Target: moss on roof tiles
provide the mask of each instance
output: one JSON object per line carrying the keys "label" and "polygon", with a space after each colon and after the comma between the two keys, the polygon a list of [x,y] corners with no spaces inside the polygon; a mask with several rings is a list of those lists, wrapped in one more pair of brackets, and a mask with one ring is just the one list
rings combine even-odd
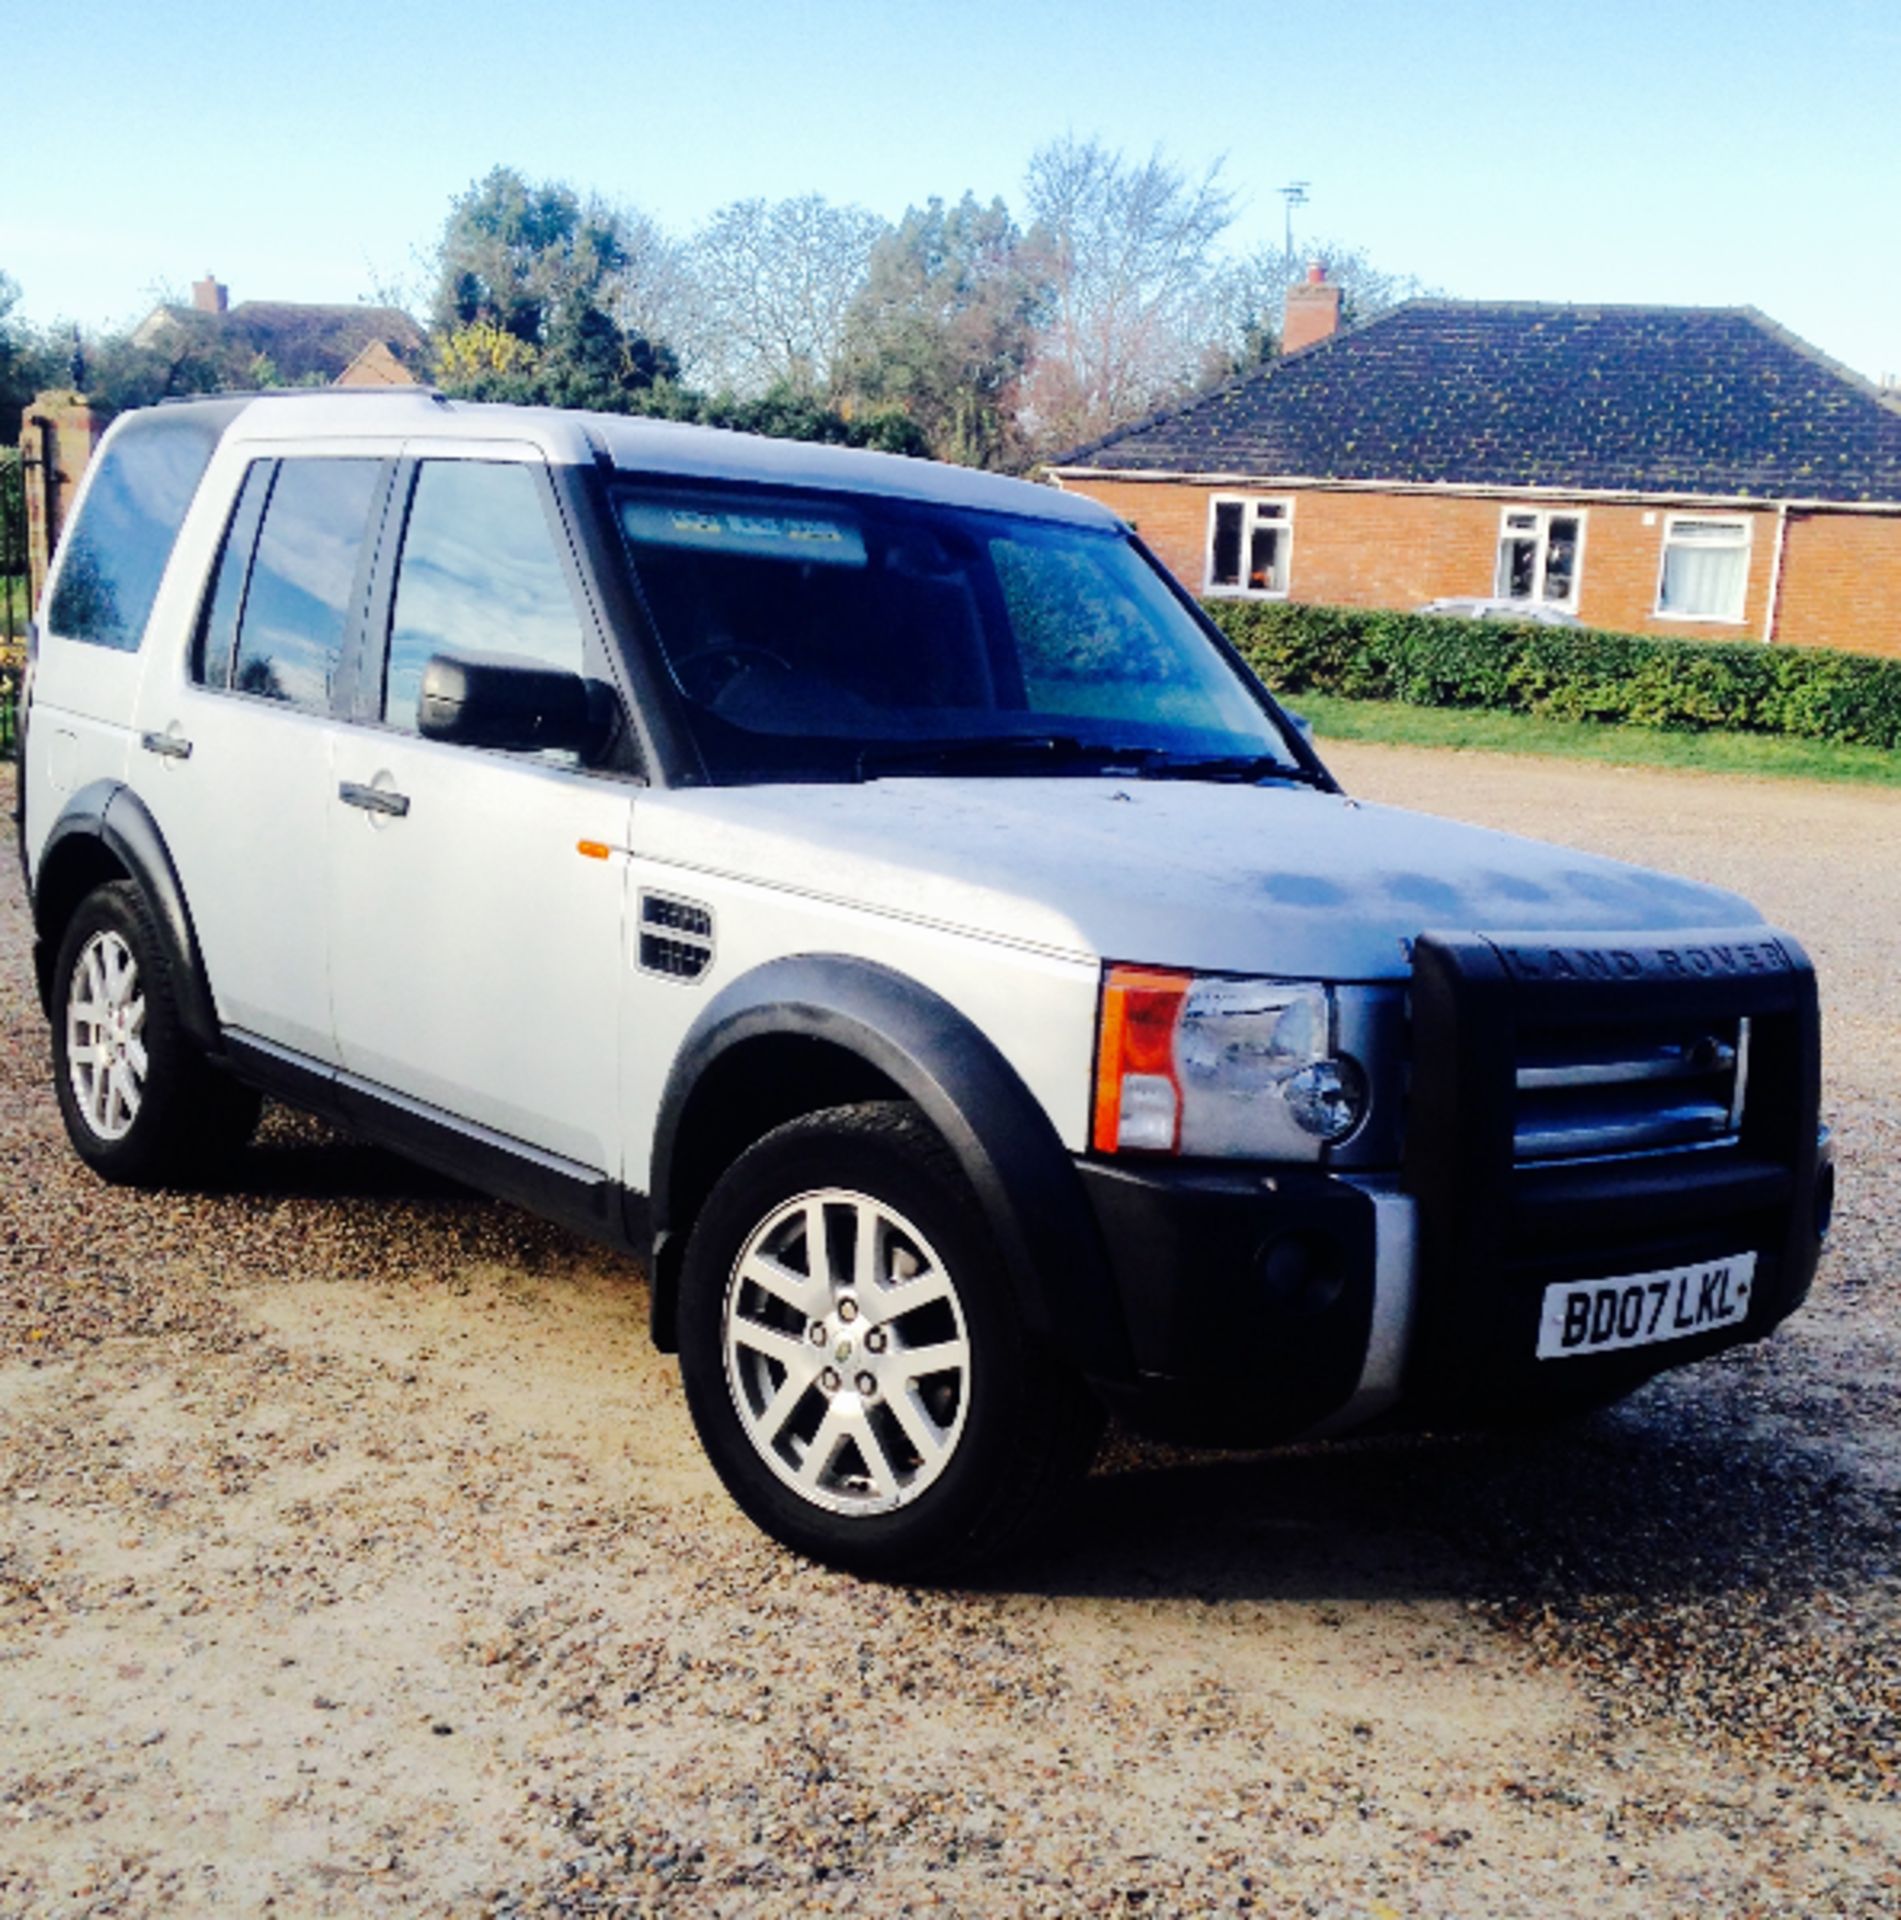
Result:
{"label": "moss on roof tiles", "polygon": [[1901,501],[1901,415],[1867,384],[1752,310],[1419,302],[1407,305],[1057,461],[1065,469],[1197,471],[1423,484],[1539,486],[1582,491],[1643,490],[1777,498]]}

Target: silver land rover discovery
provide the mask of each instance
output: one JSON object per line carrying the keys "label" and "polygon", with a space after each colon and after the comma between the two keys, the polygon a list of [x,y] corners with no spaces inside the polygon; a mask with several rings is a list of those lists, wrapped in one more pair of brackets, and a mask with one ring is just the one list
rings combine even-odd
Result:
{"label": "silver land rover discovery", "polygon": [[1088,1454],[1101,1414],[1217,1444],[1587,1405],[1774,1327],[1808,1290],[1830,1211],[1814,978],[1800,947],[1735,896],[1598,858],[1354,801],[1131,530],[1085,500],[958,468],[621,418],[453,404],[421,392],[196,401],[128,415],[102,443],[47,590],[25,706],[21,828],[59,1101],[76,1151],[108,1180],[181,1181],[241,1148],[268,1092],[641,1257],[705,1447],[737,1502],[781,1542],[872,1574],[942,1573],[1017,1538]]}

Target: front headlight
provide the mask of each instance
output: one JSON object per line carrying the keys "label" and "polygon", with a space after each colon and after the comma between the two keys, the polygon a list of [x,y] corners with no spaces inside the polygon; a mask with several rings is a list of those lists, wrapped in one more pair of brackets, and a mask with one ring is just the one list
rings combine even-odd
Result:
{"label": "front headlight", "polygon": [[1333,996],[1324,984],[1207,976],[1117,966],[1107,971],[1101,1007],[1093,1143],[1099,1152],[1310,1161],[1357,1129],[1367,1109],[1367,1085],[1359,1064],[1336,1049]]}

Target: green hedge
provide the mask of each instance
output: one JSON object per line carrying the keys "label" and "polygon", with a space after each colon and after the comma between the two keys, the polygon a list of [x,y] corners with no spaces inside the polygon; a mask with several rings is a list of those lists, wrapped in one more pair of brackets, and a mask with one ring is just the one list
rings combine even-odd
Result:
{"label": "green hedge", "polygon": [[1820,649],[1697,641],[1289,603],[1211,600],[1206,608],[1265,683],[1292,697],[1305,690],[1424,706],[1500,709],[1559,720],[1607,722],[1681,731],[1721,729],[1887,748],[1901,747],[1901,662]]}

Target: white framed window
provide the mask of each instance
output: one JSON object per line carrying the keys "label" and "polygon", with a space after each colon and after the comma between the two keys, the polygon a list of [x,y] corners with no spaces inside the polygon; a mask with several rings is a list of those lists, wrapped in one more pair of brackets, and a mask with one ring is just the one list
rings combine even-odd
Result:
{"label": "white framed window", "polygon": [[1577,512],[1507,508],[1502,511],[1494,592],[1497,598],[1576,611],[1581,573],[1586,515]]}
{"label": "white framed window", "polygon": [[1213,594],[1276,598],[1285,597],[1289,589],[1291,557],[1293,502],[1288,499],[1216,496],[1210,502],[1205,590]]}
{"label": "white framed window", "polygon": [[1663,618],[1740,624],[1744,617],[1752,531],[1747,516],[1719,517],[1673,514],[1666,517],[1655,614]]}

